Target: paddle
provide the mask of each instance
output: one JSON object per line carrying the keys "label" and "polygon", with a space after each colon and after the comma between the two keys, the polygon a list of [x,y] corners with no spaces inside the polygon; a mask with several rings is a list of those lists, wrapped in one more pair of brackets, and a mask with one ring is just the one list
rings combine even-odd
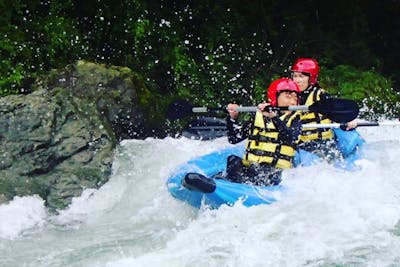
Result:
{"label": "paddle", "polygon": [[[380,122],[382,123],[374,122],[357,122],[357,127],[361,127],[378,126],[400,126],[400,122]],[[305,128],[332,128],[345,127],[346,125],[346,123],[333,123],[329,124],[303,124],[302,127]]]}
{"label": "paddle", "polygon": [[[358,116],[359,108],[356,102],[346,99],[326,99],[316,102],[309,106],[304,105],[296,106],[280,107],[275,109],[284,110],[289,110],[293,111],[300,110],[309,111],[318,113],[323,114],[333,121],[341,123],[352,121],[354,119]],[[194,107],[186,101],[182,100],[177,100],[170,105],[166,113],[166,117],[170,119],[177,119],[197,113],[216,112],[222,111],[227,112],[225,107],[210,108],[208,107]],[[237,107],[237,111],[242,112],[253,112],[257,111],[257,106]]]}

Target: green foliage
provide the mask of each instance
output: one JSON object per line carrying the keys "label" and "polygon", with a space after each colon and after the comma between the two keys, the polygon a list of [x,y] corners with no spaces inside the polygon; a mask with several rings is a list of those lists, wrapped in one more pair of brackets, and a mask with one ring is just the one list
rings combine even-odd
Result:
{"label": "green foliage", "polygon": [[16,26],[10,25],[4,25],[0,28],[5,32],[0,40],[0,53],[1,57],[0,68],[0,96],[18,93],[19,91],[19,86],[21,85],[24,78],[29,71],[22,62],[19,61],[19,58],[30,57],[30,54],[27,50],[26,46],[23,45],[21,39],[21,35]]}
{"label": "green foliage", "polygon": [[[394,70],[400,39],[397,32],[383,28],[382,32],[376,32],[380,27],[375,20],[377,12],[397,17],[397,5],[393,3],[377,8],[376,4],[358,1],[350,10],[347,3],[339,2],[326,3],[313,0],[296,6],[284,1],[251,1],[245,4],[241,1],[184,1],[102,0],[9,1],[3,0],[0,5],[3,14],[0,18],[0,96],[30,91],[29,86],[37,76],[52,69],[61,68],[80,59],[120,66],[126,66],[142,76],[148,91],[145,98],[153,97],[162,106],[178,96],[200,105],[224,105],[230,101],[246,105],[258,103],[264,99],[265,91],[272,79],[288,75],[288,68],[296,57],[316,57],[320,65],[333,70],[336,74],[325,81],[334,88],[340,88],[341,94],[361,101],[364,96],[366,105],[380,109],[370,103],[376,95],[380,101],[396,102],[394,98],[379,96],[375,88],[391,88],[392,81],[385,84],[382,76],[377,79],[367,70],[375,68],[380,74],[389,62]],[[360,67],[360,73],[351,69],[335,69],[337,65]],[[388,20],[396,27],[400,20]],[[386,53],[376,53],[376,46]],[[387,43],[391,45],[389,50],[382,46]],[[392,42],[381,42],[387,38]]]}
{"label": "green foliage", "polygon": [[340,65],[330,70],[322,70],[323,76],[321,76],[322,84],[327,87],[327,91],[339,97],[352,99],[358,102],[363,107],[361,114],[363,117],[370,118],[374,117],[374,114],[381,114],[388,118],[399,117],[399,112],[400,92],[394,91],[391,80],[384,77],[375,71],[373,70],[364,71],[347,65]]}
{"label": "green foliage", "polygon": [[[6,72],[0,74],[0,96],[4,96],[14,94],[20,93],[20,89],[17,87],[20,86],[25,75],[24,67],[20,64],[17,64],[14,68]],[[12,64],[6,59],[1,61],[1,65],[0,67],[3,71],[5,68],[10,66]],[[3,68],[2,68],[3,66],[7,66]]]}
{"label": "green foliage", "polygon": [[0,41],[0,54],[2,59],[0,65],[0,96],[17,93],[23,93],[30,90],[31,81],[39,74],[47,71],[52,68],[56,68],[63,67],[67,64],[77,59],[84,48],[80,34],[76,26],[76,20],[63,16],[64,10],[72,5],[71,1],[49,2],[29,1],[29,4],[22,1],[10,1],[2,11],[6,14],[2,19],[4,23],[0,27],[0,32],[2,37]]}

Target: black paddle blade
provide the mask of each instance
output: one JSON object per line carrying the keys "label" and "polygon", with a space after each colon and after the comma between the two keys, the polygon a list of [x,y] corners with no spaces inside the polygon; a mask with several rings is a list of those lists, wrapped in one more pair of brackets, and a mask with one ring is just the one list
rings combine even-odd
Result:
{"label": "black paddle blade", "polygon": [[175,101],[167,108],[166,113],[166,118],[173,120],[182,118],[186,116],[194,114],[193,113],[192,108],[193,108],[191,104],[184,100],[180,99]]}
{"label": "black paddle blade", "polygon": [[321,100],[309,106],[309,111],[323,114],[333,121],[340,123],[344,123],[349,122],[353,120],[358,116],[359,112],[359,108],[356,102],[352,100],[346,99],[335,99],[327,99]]}
{"label": "black paddle blade", "polygon": [[213,117],[205,117],[201,116],[193,119],[187,123],[183,130],[182,136],[186,137],[190,139],[207,140],[215,139],[221,137],[226,136],[227,133],[226,120],[221,118]]}

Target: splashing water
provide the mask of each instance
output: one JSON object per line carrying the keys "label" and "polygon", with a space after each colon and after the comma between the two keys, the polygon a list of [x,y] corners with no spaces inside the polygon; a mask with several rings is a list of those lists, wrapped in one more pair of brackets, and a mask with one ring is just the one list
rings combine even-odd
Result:
{"label": "splashing water", "polygon": [[225,138],[209,141],[167,138],[162,140],[124,140],[116,153],[112,176],[109,182],[98,190],[87,190],[65,210],[56,215],[49,214],[38,196],[16,198],[8,204],[0,206],[0,266],[224,266],[400,266],[400,224],[400,180],[397,174],[397,167],[400,162],[400,127],[366,127],[359,130],[367,142],[364,151],[364,158],[356,162],[360,169],[352,172],[336,169],[327,163],[285,171],[282,182],[289,189],[276,203],[247,208],[238,203],[233,207],[224,206],[217,210],[202,209],[198,210],[171,197],[165,185],[166,179],[176,166],[190,159],[230,145]]}

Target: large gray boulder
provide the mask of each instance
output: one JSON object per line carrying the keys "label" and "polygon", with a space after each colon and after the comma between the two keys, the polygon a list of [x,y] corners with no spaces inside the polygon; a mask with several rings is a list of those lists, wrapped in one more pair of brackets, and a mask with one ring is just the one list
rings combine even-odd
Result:
{"label": "large gray boulder", "polygon": [[106,182],[111,171],[112,161],[112,153],[115,146],[115,140],[112,132],[104,125],[95,105],[60,91],[53,91],[41,90],[25,96],[7,96],[0,99],[0,201],[4,202],[11,199],[17,195],[29,195],[38,194],[44,199],[49,207],[55,209],[63,208],[69,204],[72,197],[80,195],[84,188],[97,188]]}
{"label": "large gray boulder", "polygon": [[80,196],[85,188],[98,188],[108,181],[111,171],[114,148],[119,140],[129,138],[143,138],[152,134],[151,119],[151,110],[154,106],[149,104],[151,94],[144,86],[141,78],[129,68],[102,65],[83,61],[79,61],[63,69],[51,71],[48,75],[38,80],[34,86],[34,92],[26,95],[10,96],[0,98],[0,204],[10,200],[15,196],[21,196],[37,194],[44,199],[49,208],[53,210],[62,209],[71,203],[73,197]]}

